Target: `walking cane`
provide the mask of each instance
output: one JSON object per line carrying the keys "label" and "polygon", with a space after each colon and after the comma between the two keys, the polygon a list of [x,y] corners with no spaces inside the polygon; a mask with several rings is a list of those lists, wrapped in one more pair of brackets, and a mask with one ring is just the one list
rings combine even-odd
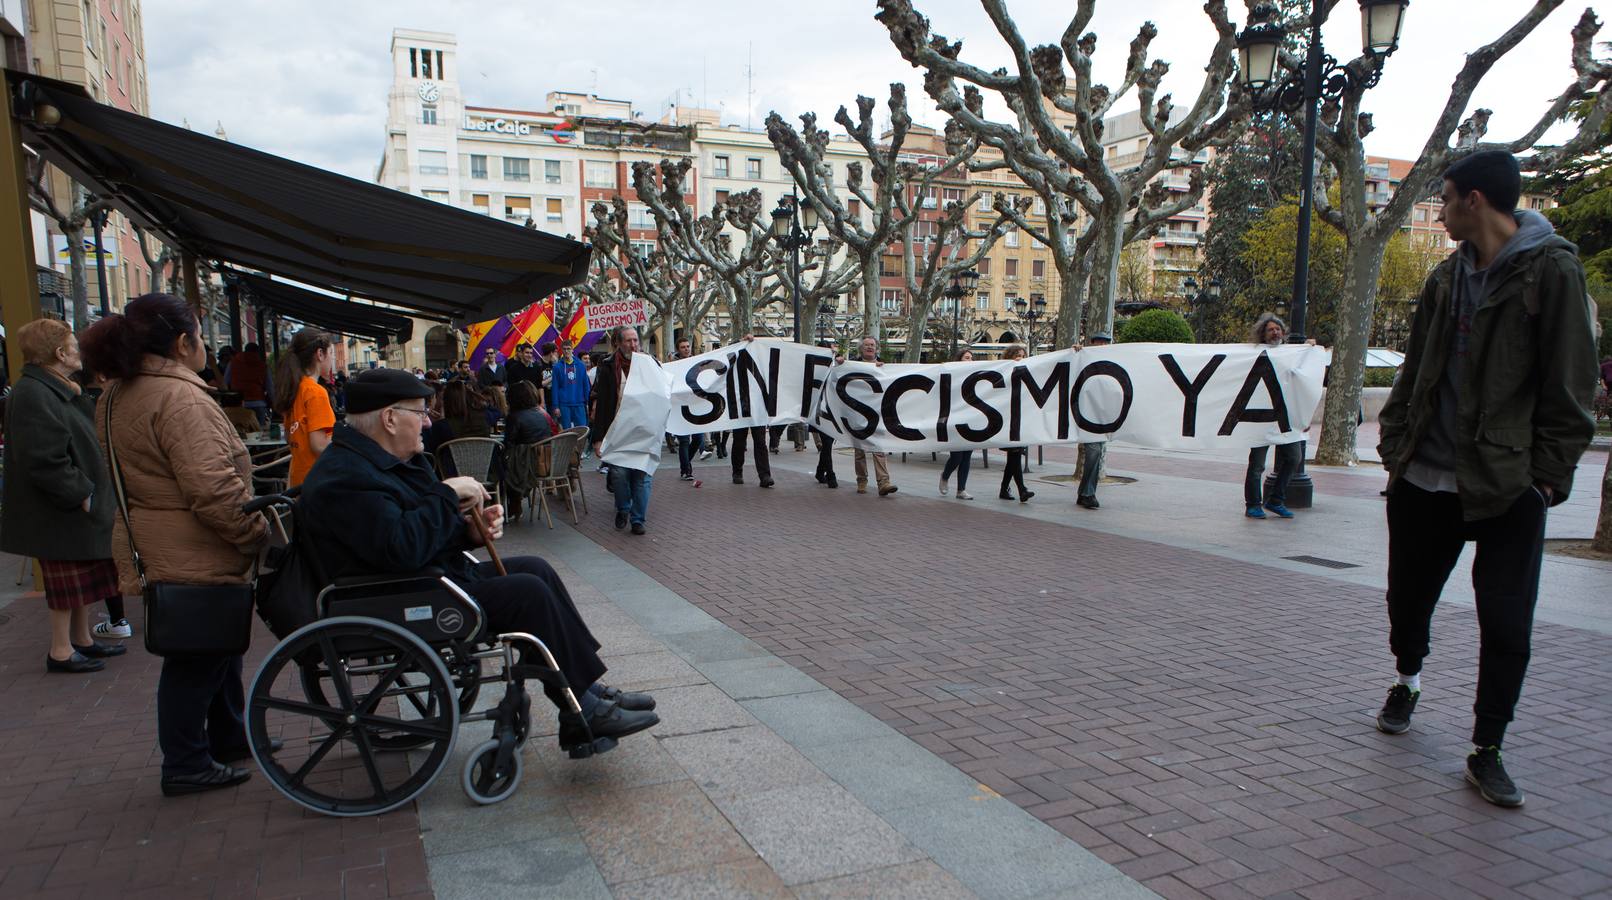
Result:
{"label": "walking cane", "polygon": [[471,514],[471,519],[496,570],[501,577],[508,574],[495,548],[493,539],[488,529],[482,514],[483,507],[478,504]]}

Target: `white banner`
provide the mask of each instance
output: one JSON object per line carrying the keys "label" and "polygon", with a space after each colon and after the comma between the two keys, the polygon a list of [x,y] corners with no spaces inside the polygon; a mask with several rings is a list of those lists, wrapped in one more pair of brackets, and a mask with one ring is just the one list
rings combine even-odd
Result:
{"label": "white banner", "polygon": [[1114,440],[1144,447],[1170,449],[1253,447],[1301,440],[1319,401],[1326,352],[1311,346],[1128,344],[1059,351],[1021,360],[882,365],[851,361],[835,367],[827,350],[760,338],[664,364],[665,389],[646,386],[643,395],[623,394],[622,409],[636,402],[670,406],[664,431],[681,435],[753,426],[807,421],[826,434],[863,448],[890,452],[969,449]]}
{"label": "white banner", "polygon": [[658,361],[646,354],[636,353],[633,358],[619,408],[600,446],[600,459],[607,464],[643,471],[652,474],[656,471],[670,413],[667,394],[669,383]]}
{"label": "white banner", "polygon": [[584,313],[588,331],[607,331],[618,326],[625,326],[641,329],[647,327],[649,321],[647,301],[639,299],[586,304]]}

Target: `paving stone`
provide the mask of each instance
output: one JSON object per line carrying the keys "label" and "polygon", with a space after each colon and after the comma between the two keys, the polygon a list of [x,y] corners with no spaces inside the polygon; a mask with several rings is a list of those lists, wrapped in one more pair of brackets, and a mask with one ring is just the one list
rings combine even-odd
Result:
{"label": "paving stone", "polygon": [[903,807],[930,804],[956,798],[984,799],[984,793],[977,781],[956,768],[943,762],[905,736],[892,736],[840,743],[814,744],[803,749],[804,755],[827,775],[850,790],[871,809],[880,813]]}
{"label": "paving stone", "polygon": [[887,897],[897,896],[911,900],[970,900],[978,896],[954,877],[932,861],[924,860],[797,886],[794,893],[801,900],[880,900]]}
{"label": "paving stone", "polygon": [[611,652],[607,650],[605,659],[610,668],[606,683],[624,690],[654,692],[664,688],[708,683],[707,678],[677,655],[664,650],[623,654]]}
{"label": "paving stone", "polygon": [[663,689],[656,691],[657,710],[662,722],[652,730],[657,737],[667,738],[679,735],[744,727],[756,724],[755,718],[741,706],[716,687],[708,684]]}
{"label": "paving stone", "polygon": [[519,896],[537,896],[608,900],[611,894],[589,855],[588,847],[577,836],[563,836],[527,843],[497,846],[434,857],[431,861],[432,886],[438,900],[498,900]]}
{"label": "paving stone", "polygon": [[652,730],[620,739],[616,748],[599,755],[573,761],[552,739],[530,742],[527,746],[528,753],[539,761],[533,788],[557,799],[566,800],[684,780],[689,776],[656,739]]}
{"label": "paving stone", "polygon": [[787,885],[797,885],[916,860],[924,856],[883,820],[860,804],[853,796],[837,785],[825,782],[780,788],[763,792],[719,796],[714,800],[744,838]]}
{"label": "paving stone", "polygon": [[704,792],[711,796],[764,792],[781,787],[813,783],[828,783],[828,777],[807,758],[764,726],[753,726],[663,739],[662,745]]}
{"label": "paving stone", "polygon": [[702,674],[736,701],[811,692],[824,690],[822,684],[782,661],[770,656],[703,662],[697,667]]}
{"label": "paving stone", "polygon": [[730,900],[792,900],[795,896],[764,861],[757,860],[719,864],[699,871],[681,873],[617,884],[612,888],[617,900]]}
{"label": "paving stone", "polygon": [[667,633],[656,632],[669,648],[695,665],[713,661],[760,657],[767,655],[767,650],[724,625],[719,624],[695,630],[684,630]]}
{"label": "paving stone", "polygon": [[569,800],[568,807],[604,879],[611,884],[706,868],[719,863],[752,860],[756,856],[730,823],[689,780],[608,793],[598,792]]}
{"label": "paving stone", "polygon": [[804,748],[822,744],[886,737],[892,733],[888,726],[830,691],[749,700],[742,704],[750,713],[794,746]]}

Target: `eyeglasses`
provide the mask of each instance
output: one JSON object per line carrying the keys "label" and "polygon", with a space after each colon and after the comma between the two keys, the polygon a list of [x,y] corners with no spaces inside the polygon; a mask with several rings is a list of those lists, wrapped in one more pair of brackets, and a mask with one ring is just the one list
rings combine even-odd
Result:
{"label": "eyeglasses", "polygon": [[421,417],[423,421],[430,422],[431,414],[429,409],[416,409],[405,407],[392,406],[387,408],[397,411],[400,411],[412,413]]}

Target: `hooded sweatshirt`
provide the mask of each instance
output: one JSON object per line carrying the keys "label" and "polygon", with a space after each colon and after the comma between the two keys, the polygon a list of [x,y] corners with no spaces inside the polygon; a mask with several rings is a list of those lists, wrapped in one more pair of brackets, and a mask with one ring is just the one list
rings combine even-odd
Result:
{"label": "hooded sweatshirt", "polygon": [[1476,269],[1476,247],[1469,241],[1463,242],[1457,253],[1451,288],[1456,325],[1453,330],[1446,366],[1438,386],[1435,416],[1405,472],[1405,477],[1423,490],[1456,492],[1457,412],[1470,351],[1469,342],[1473,317],[1501,280],[1513,257],[1537,248],[1554,238],[1554,228],[1548,219],[1534,210],[1520,210],[1513,213],[1519,227],[1486,268]]}

